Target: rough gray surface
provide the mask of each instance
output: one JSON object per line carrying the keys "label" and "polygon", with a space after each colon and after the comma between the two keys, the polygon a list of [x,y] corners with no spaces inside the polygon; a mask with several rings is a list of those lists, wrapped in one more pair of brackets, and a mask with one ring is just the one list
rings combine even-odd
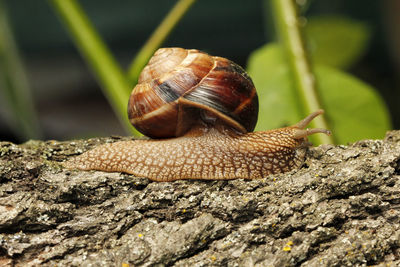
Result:
{"label": "rough gray surface", "polygon": [[121,266],[125,263],[134,266],[271,266],[399,266],[400,260],[400,131],[389,132],[384,140],[364,140],[349,146],[323,146],[310,149],[304,168],[286,174],[270,176],[262,180],[204,181],[180,181],[165,183],[158,183],[120,173],[84,172],[63,170],[58,163],[72,155],[78,154],[101,142],[112,142],[115,138],[70,142],[29,142],[22,145],[0,142],[0,266]]}

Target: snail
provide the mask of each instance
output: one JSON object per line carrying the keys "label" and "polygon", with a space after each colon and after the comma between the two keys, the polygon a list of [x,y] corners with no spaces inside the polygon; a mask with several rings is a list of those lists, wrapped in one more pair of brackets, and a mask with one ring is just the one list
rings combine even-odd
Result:
{"label": "snail", "polygon": [[161,48],[155,53],[141,73],[138,83],[133,90],[128,103],[128,115],[131,122],[140,132],[154,139],[145,140],[123,141],[101,145],[65,162],[64,166],[70,169],[95,170],[114,172],[122,172],[148,178],[155,181],[170,181],[182,179],[233,179],[237,178],[252,179],[263,178],[270,174],[282,173],[298,167],[304,162],[306,149],[310,144],[306,137],[316,133],[331,134],[327,129],[305,129],[312,119],[323,113],[322,109],[314,112],[293,126],[261,132],[253,132],[258,117],[258,97],[252,80],[240,66],[225,58],[211,56],[198,50],[177,48]]}

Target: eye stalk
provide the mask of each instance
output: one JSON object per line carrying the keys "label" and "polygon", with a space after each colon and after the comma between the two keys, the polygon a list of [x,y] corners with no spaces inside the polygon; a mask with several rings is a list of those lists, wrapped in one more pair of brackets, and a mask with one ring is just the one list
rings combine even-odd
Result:
{"label": "eye stalk", "polygon": [[318,133],[323,133],[327,135],[331,135],[331,133],[329,130],[320,128],[304,129],[314,118],[324,113],[324,111],[322,110],[317,110],[306,117],[306,118],[292,126],[292,127],[296,129],[293,135],[293,138],[296,139],[306,138],[307,136]]}

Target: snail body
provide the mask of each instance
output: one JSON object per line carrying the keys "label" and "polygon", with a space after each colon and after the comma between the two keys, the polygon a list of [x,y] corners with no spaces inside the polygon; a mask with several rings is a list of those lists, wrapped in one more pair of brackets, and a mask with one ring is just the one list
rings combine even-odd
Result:
{"label": "snail body", "polygon": [[226,59],[210,56],[197,50],[186,50],[179,48],[165,48],[158,51],[143,71],[137,85],[131,95],[128,108],[128,115],[132,123],[143,133],[154,138],[167,138],[146,140],[124,141],[101,145],[65,162],[64,166],[71,169],[96,170],[127,173],[157,181],[171,181],[181,179],[255,179],[264,177],[270,174],[285,172],[300,166],[304,161],[306,149],[309,144],[307,136],[316,133],[331,134],[327,129],[304,129],[312,119],[324,112],[320,109],[293,126],[261,132],[251,132],[255,127],[258,110],[258,99],[253,83],[241,67]]}

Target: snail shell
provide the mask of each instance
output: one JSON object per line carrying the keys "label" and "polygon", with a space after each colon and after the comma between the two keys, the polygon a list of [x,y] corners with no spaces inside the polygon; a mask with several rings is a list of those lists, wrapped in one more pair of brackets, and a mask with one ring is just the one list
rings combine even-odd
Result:
{"label": "snail shell", "polygon": [[161,138],[181,136],[195,125],[201,122],[210,124],[223,123],[243,133],[253,131],[257,121],[258,109],[258,97],[252,80],[240,66],[225,58],[212,56],[194,49],[188,50],[180,48],[161,48],[156,52],[142,72],[139,78],[138,84],[133,90],[129,100],[128,109],[128,115],[131,123],[141,132],[145,135],[154,138]]}

